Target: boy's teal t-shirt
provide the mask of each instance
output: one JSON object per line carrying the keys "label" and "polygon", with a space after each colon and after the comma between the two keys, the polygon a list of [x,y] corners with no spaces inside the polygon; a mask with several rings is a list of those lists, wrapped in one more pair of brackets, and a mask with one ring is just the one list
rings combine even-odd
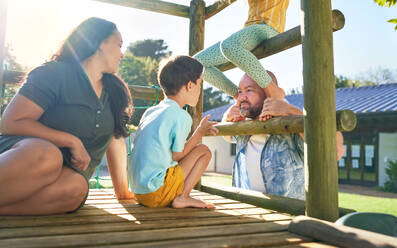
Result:
{"label": "boy's teal t-shirt", "polygon": [[146,110],[140,121],[134,142],[132,156],[132,164],[128,164],[130,185],[131,191],[138,194],[144,194],[153,192],[160,188],[163,184],[167,169],[178,164],[172,158],[172,152],[182,152],[188,136],[191,130],[192,122],[192,118],[186,111],[181,108],[177,102],[168,98],[166,98],[157,105]]}

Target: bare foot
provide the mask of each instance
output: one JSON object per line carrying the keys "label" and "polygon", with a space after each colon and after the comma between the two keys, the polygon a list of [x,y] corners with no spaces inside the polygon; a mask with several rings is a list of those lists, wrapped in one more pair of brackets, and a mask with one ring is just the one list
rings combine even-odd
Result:
{"label": "bare foot", "polygon": [[211,203],[208,203],[198,199],[195,199],[189,196],[187,197],[185,197],[181,195],[179,195],[173,200],[172,205],[175,208],[184,208],[188,207],[205,208],[212,208],[216,207]]}
{"label": "bare foot", "polygon": [[277,86],[274,82],[270,82],[270,83],[267,87],[263,88],[267,98],[284,99],[285,97],[285,91]]}

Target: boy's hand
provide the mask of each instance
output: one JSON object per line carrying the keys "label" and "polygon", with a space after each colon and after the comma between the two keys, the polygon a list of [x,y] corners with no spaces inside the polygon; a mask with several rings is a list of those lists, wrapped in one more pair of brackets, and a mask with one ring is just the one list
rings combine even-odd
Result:
{"label": "boy's hand", "polygon": [[198,130],[201,134],[203,136],[207,134],[210,134],[214,136],[220,131],[215,127],[213,125],[217,124],[217,122],[212,122],[207,120],[210,118],[210,115],[206,115],[201,121],[198,127],[197,128],[197,132]]}

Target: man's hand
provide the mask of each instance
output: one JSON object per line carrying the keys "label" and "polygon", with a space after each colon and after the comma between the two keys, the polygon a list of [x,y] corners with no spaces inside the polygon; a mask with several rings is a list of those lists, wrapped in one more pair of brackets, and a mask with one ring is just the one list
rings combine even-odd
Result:
{"label": "man's hand", "polygon": [[261,114],[259,116],[259,120],[261,121],[265,121],[276,116],[282,116],[299,115],[303,113],[297,108],[290,104],[284,100],[281,99],[267,98],[264,102]]}
{"label": "man's hand", "polygon": [[227,114],[226,121],[231,122],[237,122],[243,120],[245,120],[245,117],[241,116],[240,111],[239,102],[236,102],[229,110],[229,112]]}

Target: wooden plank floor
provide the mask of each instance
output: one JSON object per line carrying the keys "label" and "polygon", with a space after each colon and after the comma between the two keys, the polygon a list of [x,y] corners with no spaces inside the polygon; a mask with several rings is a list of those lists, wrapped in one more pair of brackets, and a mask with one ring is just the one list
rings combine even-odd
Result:
{"label": "wooden plank floor", "polygon": [[111,190],[91,190],[85,206],[75,213],[71,214],[38,217],[6,216],[0,216],[0,247],[124,247],[248,247],[258,246],[263,247],[335,247],[314,242],[311,239],[293,234],[287,231],[292,216],[257,207],[247,204],[202,192],[194,191],[193,196],[216,204],[216,210],[187,208],[183,209],[161,208],[157,209],[147,208],[130,201],[118,201]]}

